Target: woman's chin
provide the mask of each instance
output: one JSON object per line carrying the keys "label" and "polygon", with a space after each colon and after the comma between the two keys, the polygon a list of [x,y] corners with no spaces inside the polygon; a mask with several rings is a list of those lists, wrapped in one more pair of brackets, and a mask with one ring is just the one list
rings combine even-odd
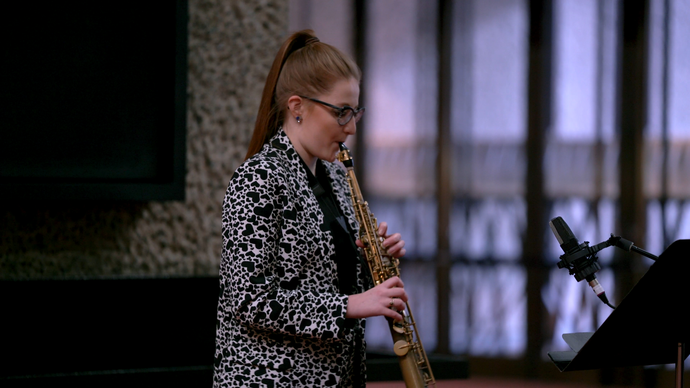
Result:
{"label": "woman's chin", "polygon": [[325,160],[332,163],[337,159],[337,156],[339,152],[340,151],[339,146],[334,147],[336,148],[335,150],[327,155],[328,157],[321,160]]}

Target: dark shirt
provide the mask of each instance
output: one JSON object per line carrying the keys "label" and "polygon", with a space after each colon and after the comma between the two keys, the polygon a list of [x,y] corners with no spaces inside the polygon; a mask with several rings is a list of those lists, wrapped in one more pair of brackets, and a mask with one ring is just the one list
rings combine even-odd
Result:
{"label": "dark shirt", "polygon": [[[342,213],[333,194],[331,185],[321,160],[317,160],[315,177],[306,164],[302,161],[308,177],[309,184],[316,197],[324,216],[324,221],[320,228],[325,231],[330,231],[334,239],[335,251],[335,261],[337,266],[339,291],[347,296],[357,292],[356,286],[357,282],[356,263],[361,260],[355,242],[354,234]],[[354,368],[352,378],[355,386],[365,386],[365,377],[362,370]],[[353,365],[361,365],[364,355],[356,350],[350,355],[353,359]],[[361,349],[362,336],[358,336],[354,338],[356,343],[353,349]],[[354,324],[355,319],[346,319],[345,325],[351,328]]]}
{"label": "dark shirt", "polygon": [[324,216],[324,221],[320,228],[325,231],[330,231],[333,236],[336,254],[335,259],[337,267],[339,285],[339,291],[344,294],[349,295],[353,294],[356,289],[356,264],[359,258],[357,248],[354,242],[355,241],[354,234],[338,206],[336,201],[332,192],[332,188],[324,167],[320,160],[317,160],[316,167],[316,176],[311,172],[307,165],[303,162],[308,178],[309,184],[316,197]]}

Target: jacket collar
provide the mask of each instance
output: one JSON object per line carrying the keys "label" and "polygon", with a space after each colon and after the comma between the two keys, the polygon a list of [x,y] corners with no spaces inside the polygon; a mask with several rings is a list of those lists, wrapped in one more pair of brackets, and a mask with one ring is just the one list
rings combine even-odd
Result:
{"label": "jacket collar", "polygon": [[302,161],[301,157],[296,150],[285,132],[281,127],[269,142],[270,148],[281,151],[279,152],[280,158],[287,162],[287,166],[291,173],[296,174],[299,181],[300,185],[308,187],[308,177],[302,167]]}
{"label": "jacket collar", "polygon": [[[308,182],[308,177],[302,165],[303,162],[287,135],[281,127],[268,143],[270,147],[276,150],[283,151],[278,153],[283,160],[287,161],[290,171],[296,179],[294,183],[302,189],[307,189],[311,193]],[[325,161],[321,161],[324,165],[327,174],[332,186],[339,206],[343,209],[349,224],[353,230],[358,230],[359,226],[357,221],[352,211],[348,211],[352,206],[349,194],[349,186],[340,182],[345,182],[344,171],[333,164]],[[318,207],[318,204],[313,194],[308,195],[313,199],[313,205]],[[335,176],[340,174],[340,178]]]}

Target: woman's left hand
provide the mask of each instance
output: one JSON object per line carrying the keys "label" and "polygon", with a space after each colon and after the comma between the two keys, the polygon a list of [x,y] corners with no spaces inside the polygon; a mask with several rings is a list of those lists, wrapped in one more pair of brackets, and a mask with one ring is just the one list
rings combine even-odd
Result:
{"label": "woman's left hand", "polygon": [[[395,233],[391,235],[387,235],[388,226],[386,222],[381,222],[378,227],[378,235],[384,237],[383,246],[386,250],[388,254],[395,258],[399,258],[405,255],[406,251],[404,247],[405,246],[405,242],[402,238],[400,233]],[[359,239],[356,241],[356,245],[361,248],[365,247]]]}

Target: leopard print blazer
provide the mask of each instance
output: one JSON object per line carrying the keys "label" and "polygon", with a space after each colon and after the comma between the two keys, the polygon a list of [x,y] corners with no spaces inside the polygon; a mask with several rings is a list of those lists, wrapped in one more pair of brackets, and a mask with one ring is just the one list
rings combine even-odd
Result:
{"label": "leopard print blazer", "polygon": [[[217,316],[214,386],[284,387],[353,386],[353,375],[365,376],[364,341],[364,320],[345,318],[348,298],[339,292],[332,232],[320,228],[324,216],[310,187],[300,157],[283,131],[279,131],[258,153],[238,167],[230,181],[223,204],[222,223],[223,243],[220,270],[220,292]],[[324,162],[338,205],[354,231],[359,228],[350,201],[344,169],[336,164]],[[359,261],[354,257],[351,264],[357,267],[357,293],[370,286]]]}

